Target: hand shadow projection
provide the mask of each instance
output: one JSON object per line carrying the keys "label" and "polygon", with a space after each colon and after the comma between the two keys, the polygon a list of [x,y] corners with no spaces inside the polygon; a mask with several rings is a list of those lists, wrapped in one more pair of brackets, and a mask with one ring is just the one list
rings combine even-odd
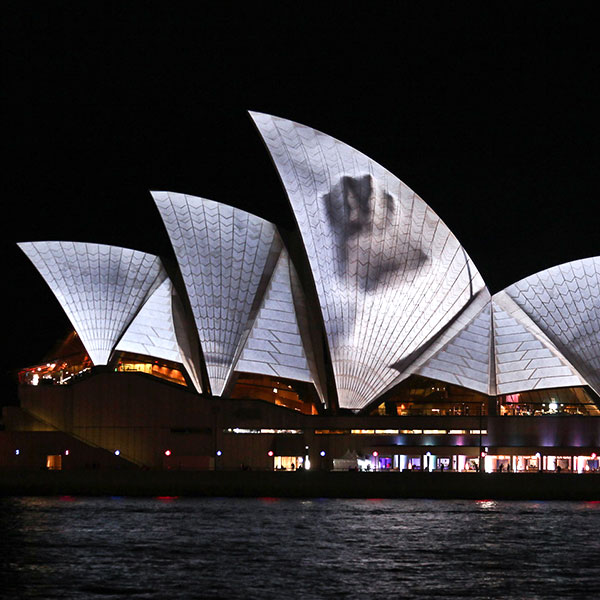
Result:
{"label": "hand shadow projection", "polygon": [[360,289],[368,293],[374,292],[387,280],[394,279],[385,276],[399,270],[405,274],[420,268],[429,258],[419,245],[412,243],[403,232],[410,231],[410,227],[401,227],[402,209],[401,202],[381,186],[377,185],[370,173],[358,177],[344,176],[323,197],[331,229],[333,233],[337,259],[334,267],[335,273],[339,278],[354,277]]}

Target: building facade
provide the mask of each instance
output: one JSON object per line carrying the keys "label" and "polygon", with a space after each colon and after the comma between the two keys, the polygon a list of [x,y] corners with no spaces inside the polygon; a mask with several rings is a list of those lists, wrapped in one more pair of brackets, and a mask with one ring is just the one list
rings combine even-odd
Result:
{"label": "building facade", "polygon": [[399,179],[362,153],[314,129],[269,115],[251,113],[281,178],[297,223],[297,232],[287,240],[273,223],[239,209],[210,200],[172,192],[151,193],[172,244],[177,264],[139,251],[93,243],[27,242],[19,245],[52,290],[74,326],[73,334],[42,363],[20,371],[20,407],[4,409],[3,466],[63,468],[130,466],[160,469],[318,469],[496,471],[597,471],[600,442],[600,257],[585,258],[534,274],[492,296],[465,249],[432,209]]}

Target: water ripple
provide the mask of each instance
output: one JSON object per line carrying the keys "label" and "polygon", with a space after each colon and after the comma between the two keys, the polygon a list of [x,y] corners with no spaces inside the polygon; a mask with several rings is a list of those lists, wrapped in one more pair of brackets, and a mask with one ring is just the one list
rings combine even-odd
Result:
{"label": "water ripple", "polygon": [[600,553],[600,503],[401,500],[377,500],[189,499],[69,498],[0,498],[0,597],[9,599],[42,598],[98,599],[103,598],[226,598],[231,599],[332,598],[478,599],[559,599],[600,597],[597,557]]}

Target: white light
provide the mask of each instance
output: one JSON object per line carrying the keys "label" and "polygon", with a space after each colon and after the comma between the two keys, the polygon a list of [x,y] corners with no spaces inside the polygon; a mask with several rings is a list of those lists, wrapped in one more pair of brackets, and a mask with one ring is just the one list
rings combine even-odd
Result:
{"label": "white light", "polygon": [[273,388],[273,393],[278,393],[278,389],[277,388]]}
{"label": "white light", "polygon": [[120,454],[120,450],[116,449],[114,452],[115,455],[119,456]]}
{"label": "white light", "polygon": [[15,455],[19,455],[20,453],[20,449],[16,449],[15,451]]}
{"label": "white light", "polygon": [[558,404],[554,401],[549,404],[549,409],[552,411],[556,411],[558,408]]}
{"label": "white light", "polygon": [[323,449],[320,453],[320,456],[323,457],[327,454],[326,453]]}

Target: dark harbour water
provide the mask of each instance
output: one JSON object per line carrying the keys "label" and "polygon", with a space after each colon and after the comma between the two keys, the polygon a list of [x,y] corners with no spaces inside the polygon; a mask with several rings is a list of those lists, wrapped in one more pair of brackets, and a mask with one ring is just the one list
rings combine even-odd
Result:
{"label": "dark harbour water", "polygon": [[533,599],[600,598],[600,502],[530,502],[446,500],[334,500],[136,498],[27,498],[0,498],[0,598],[163,598],[263,598],[374,598]]}

